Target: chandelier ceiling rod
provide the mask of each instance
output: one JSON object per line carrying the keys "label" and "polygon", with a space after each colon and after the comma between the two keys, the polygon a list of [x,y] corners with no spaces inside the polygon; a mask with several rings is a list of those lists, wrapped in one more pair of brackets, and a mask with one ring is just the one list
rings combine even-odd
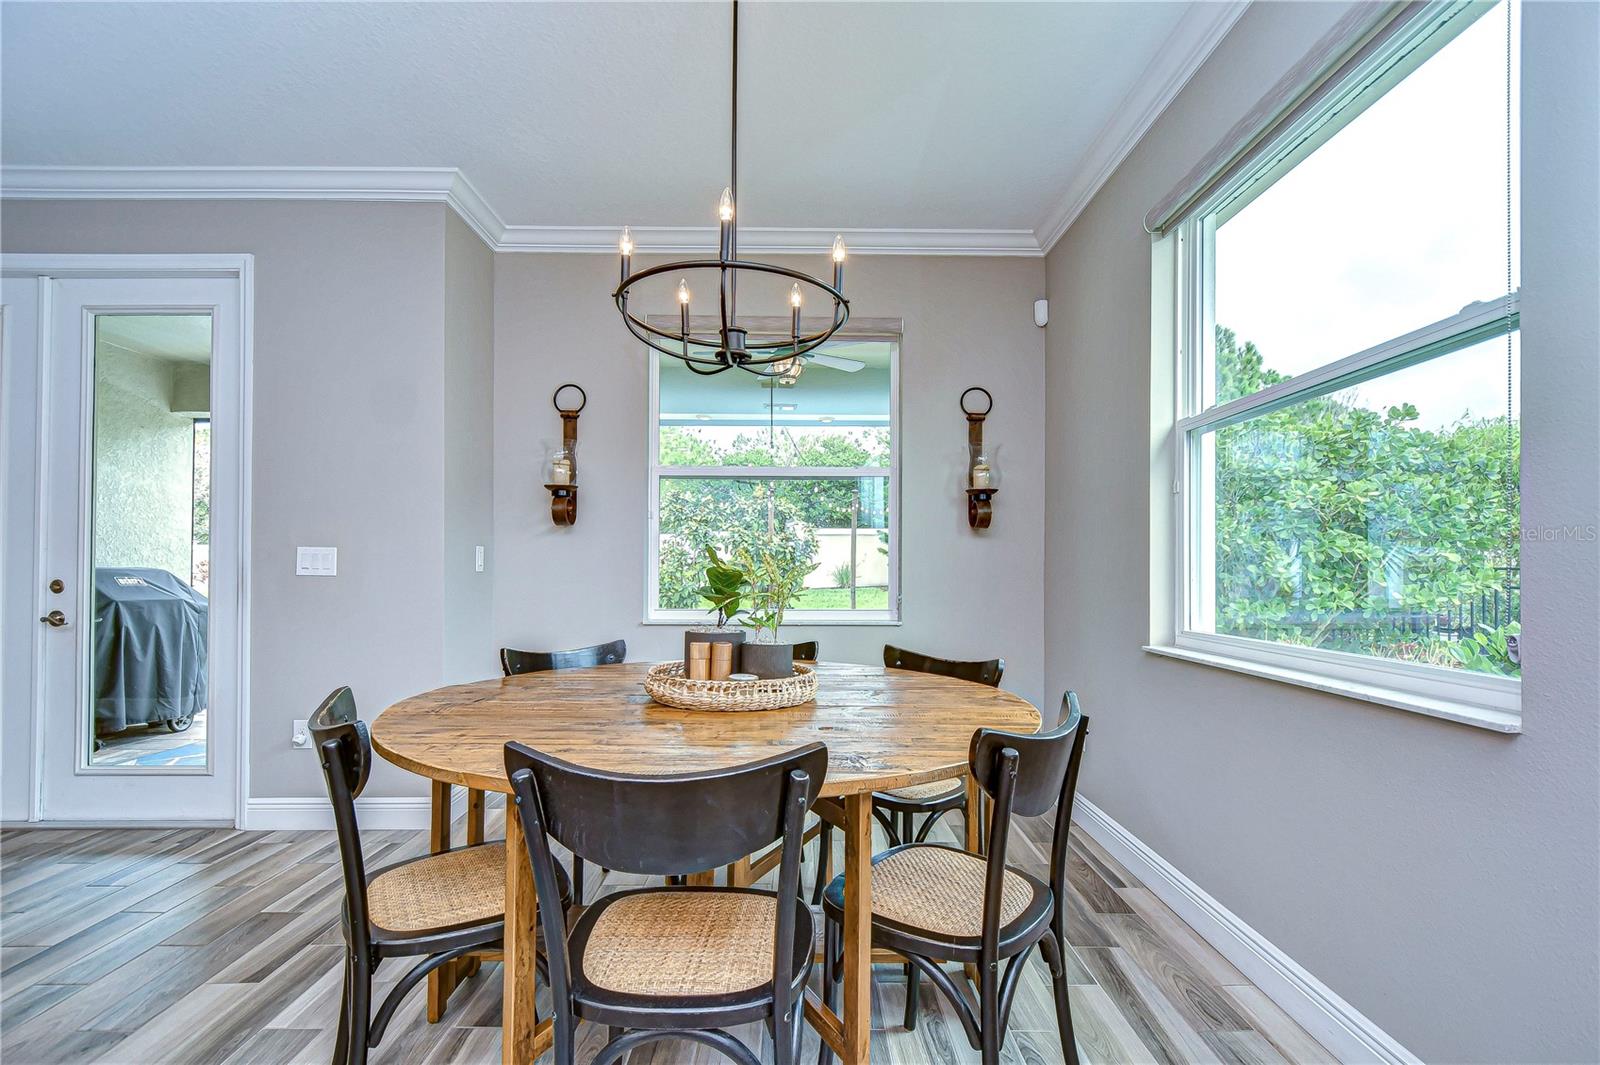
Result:
{"label": "chandelier ceiling rod", "polygon": [[[732,1],[730,114],[730,182],[729,186],[731,215],[727,223],[726,250],[720,257],[725,260],[737,260],[737,235],[738,221],[737,174],[738,106],[739,0]],[[723,269],[721,273],[727,297],[722,306],[723,323],[720,337],[724,350],[728,347],[728,328],[737,321],[737,275]]]}
{"label": "chandelier ceiling rod", "polygon": [[[832,283],[787,266],[757,261],[741,261],[738,256],[736,204],[738,164],[739,2],[732,0],[730,79],[730,178],[719,203],[718,253],[715,259],[684,260],[633,270],[632,256],[635,249],[629,229],[624,227],[619,245],[621,275],[612,297],[629,331],[653,350],[678,359],[692,372],[707,375],[737,368],[763,378],[780,378],[791,384],[799,376],[805,356],[831,338],[848,321],[850,309],[843,292],[843,270],[846,251],[842,237],[835,237],[831,251]],[[629,309],[629,293],[635,284],[659,275],[687,274],[715,269],[718,276],[718,326],[715,337],[695,334],[690,313],[691,292],[686,276],[680,276],[677,289],[679,318],[677,331],[656,326]],[[790,335],[773,339],[753,338],[737,321],[737,280],[741,270],[781,277],[791,282],[789,297]],[[821,295],[832,305],[828,320],[814,332],[802,332],[800,312],[805,289]]]}

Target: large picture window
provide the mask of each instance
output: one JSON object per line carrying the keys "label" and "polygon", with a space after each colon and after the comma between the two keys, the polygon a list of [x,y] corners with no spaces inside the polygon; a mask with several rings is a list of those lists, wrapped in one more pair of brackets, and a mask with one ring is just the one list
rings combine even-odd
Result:
{"label": "large picture window", "polygon": [[1214,194],[1178,227],[1179,351],[1174,486],[1178,496],[1175,643],[1182,648],[1514,712],[1520,699],[1519,458],[1516,169],[1511,24],[1503,5],[1460,9],[1374,74],[1365,88],[1340,98],[1290,146]]}
{"label": "large picture window", "polygon": [[810,570],[785,619],[797,623],[894,621],[898,619],[898,558],[895,427],[898,335],[858,334],[827,343],[792,382],[782,383],[737,371],[702,377],[672,357],[657,354],[652,367],[650,552],[646,620],[682,623],[705,618],[707,606],[700,598],[708,546],[726,557],[768,551]]}

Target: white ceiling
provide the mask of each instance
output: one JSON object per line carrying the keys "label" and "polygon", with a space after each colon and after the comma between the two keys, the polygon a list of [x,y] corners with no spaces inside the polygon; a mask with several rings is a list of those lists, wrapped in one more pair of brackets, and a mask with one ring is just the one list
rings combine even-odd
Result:
{"label": "white ceiling", "polygon": [[170,314],[101,314],[96,316],[96,343],[136,354],[169,361],[204,364],[210,362],[212,350],[211,319],[209,315]]}
{"label": "white ceiling", "polygon": [[[8,3],[0,6],[3,60],[0,150],[9,173],[19,167],[458,167],[501,220],[512,226],[699,226],[709,224],[727,173],[728,7],[713,3],[323,4]],[[1239,4],[1125,3],[748,3],[741,8],[741,224],[754,227],[1023,230],[1049,229],[1119,146],[1146,126],[1234,18]]]}

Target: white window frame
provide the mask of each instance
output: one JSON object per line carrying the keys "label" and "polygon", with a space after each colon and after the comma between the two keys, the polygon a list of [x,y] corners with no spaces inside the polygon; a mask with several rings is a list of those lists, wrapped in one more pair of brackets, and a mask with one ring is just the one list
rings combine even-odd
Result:
{"label": "white window frame", "polygon": [[[1468,305],[1458,313],[1232,401],[1213,406],[1215,235],[1218,215],[1231,216],[1290,169],[1279,158],[1217,191],[1155,245],[1156,279],[1171,279],[1171,292],[1153,294],[1157,345],[1170,345],[1171,426],[1169,447],[1156,449],[1153,473],[1156,483],[1172,482],[1167,566],[1154,565],[1152,575],[1169,574],[1153,584],[1151,652],[1290,683],[1503,732],[1521,732],[1521,679],[1214,633],[1214,545],[1207,526],[1215,519],[1211,494],[1214,430],[1378,377],[1520,329],[1520,294],[1516,292]],[[1172,336],[1160,337],[1161,321],[1171,321]]]}
{"label": "white window frame", "polygon": [[899,368],[903,344],[898,321],[868,321],[854,328],[848,326],[838,334],[840,339],[890,341],[894,346],[890,359],[889,407],[890,461],[889,466],[855,467],[695,467],[662,465],[659,460],[660,424],[660,389],[658,353],[646,347],[649,381],[648,394],[646,576],[642,623],[683,626],[705,623],[708,610],[659,608],[659,490],[662,477],[709,479],[851,479],[887,476],[889,549],[888,562],[888,608],[884,610],[787,610],[783,619],[786,626],[900,625],[900,399]]}

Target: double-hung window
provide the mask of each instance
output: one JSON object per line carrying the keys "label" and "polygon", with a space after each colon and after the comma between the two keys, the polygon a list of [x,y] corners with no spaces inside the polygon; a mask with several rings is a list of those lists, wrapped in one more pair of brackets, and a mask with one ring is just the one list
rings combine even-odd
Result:
{"label": "double-hung window", "polygon": [[1159,248],[1174,257],[1178,312],[1172,471],[1175,496],[1172,648],[1430,713],[1514,728],[1520,695],[1519,467],[1517,237],[1513,21],[1501,5],[1434,4],[1411,32],[1368,60],[1249,165],[1208,191]]}
{"label": "double-hung window", "polygon": [[789,605],[785,623],[873,623],[899,619],[896,445],[898,330],[853,325],[807,359],[797,379],[764,379],[736,370],[703,377],[672,356],[655,354],[651,369],[650,500],[646,621],[685,623],[706,619],[707,604],[700,598],[708,546],[727,558],[768,552],[807,571],[802,588]]}

